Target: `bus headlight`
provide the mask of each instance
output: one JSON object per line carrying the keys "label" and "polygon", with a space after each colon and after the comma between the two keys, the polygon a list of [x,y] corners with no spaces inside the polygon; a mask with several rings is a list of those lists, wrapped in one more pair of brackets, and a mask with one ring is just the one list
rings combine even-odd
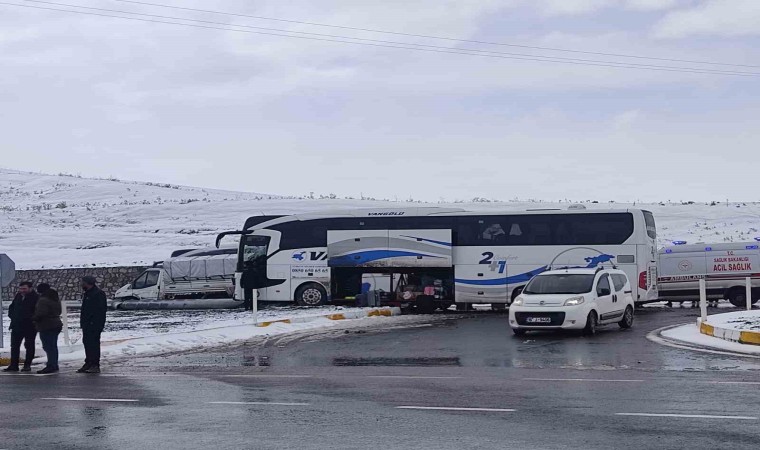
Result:
{"label": "bus headlight", "polygon": [[524,301],[523,297],[518,295],[512,303],[513,306],[522,306]]}
{"label": "bus headlight", "polygon": [[583,296],[576,296],[578,297],[573,297],[568,299],[564,302],[564,306],[576,306],[581,304],[584,303],[585,299]]}

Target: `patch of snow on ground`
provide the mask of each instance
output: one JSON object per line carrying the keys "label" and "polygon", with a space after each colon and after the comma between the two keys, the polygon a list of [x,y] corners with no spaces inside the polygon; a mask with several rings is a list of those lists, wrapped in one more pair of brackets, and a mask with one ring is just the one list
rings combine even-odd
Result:
{"label": "patch of snow on ground", "polygon": [[[185,311],[117,311],[108,313],[106,328],[102,336],[102,351],[104,359],[136,355],[151,355],[221,346],[256,337],[287,333],[334,326],[345,321],[335,321],[323,318],[301,323],[276,323],[266,327],[254,327],[253,313],[249,311],[233,310]],[[259,311],[258,322],[320,316],[340,312],[366,310],[377,308],[347,308],[339,306],[327,306],[319,308],[275,307]],[[59,347],[61,351],[61,361],[83,360],[84,354],[81,344],[81,334],[78,311],[70,311],[68,316],[71,345],[70,349],[64,344],[63,333],[59,336]],[[5,329],[5,346],[0,352],[6,357],[9,350],[9,332]],[[38,337],[37,343],[38,355],[44,357]],[[373,317],[359,320],[396,319],[385,317]]]}
{"label": "patch of snow on ground", "polygon": [[712,315],[709,315],[707,319],[707,323],[722,328],[732,329],[746,331],[760,331],[760,310],[754,310],[750,311],[739,311],[728,313]]}
{"label": "patch of snow on ground", "polygon": [[710,336],[700,333],[696,324],[688,324],[666,330],[660,333],[663,337],[711,349],[754,355],[760,355],[760,346],[757,346],[728,341]]}

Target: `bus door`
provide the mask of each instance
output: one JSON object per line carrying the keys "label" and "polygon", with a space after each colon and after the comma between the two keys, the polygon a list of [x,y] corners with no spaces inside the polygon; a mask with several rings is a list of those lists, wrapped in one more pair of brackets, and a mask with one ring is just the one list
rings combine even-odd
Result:
{"label": "bus door", "polygon": [[242,267],[241,286],[245,291],[256,289],[260,289],[281,284],[287,280],[281,279],[270,279],[267,272],[268,266],[268,254],[270,245],[272,238],[266,235],[257,235],[243,235],[242,258]]}

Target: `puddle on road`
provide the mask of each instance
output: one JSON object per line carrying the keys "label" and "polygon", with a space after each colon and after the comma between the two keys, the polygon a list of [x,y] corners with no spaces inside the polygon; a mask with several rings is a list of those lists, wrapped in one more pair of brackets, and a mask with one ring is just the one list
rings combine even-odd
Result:
{"label": "puddle on road", "polygon": [[247,356],[243,358],[242,366],[249,367],[253,367],[257,366],[262,367],[267,367],[271,366],[270,356]]}
{"label": "puddle on road", "polygon": [[461,366],[460,358],[456,357],[429,358],[423,357],[392,358],[388,357],[366,358],[338,357],[332,360],[332,366],[410,366],[419,367],[442,366]]}

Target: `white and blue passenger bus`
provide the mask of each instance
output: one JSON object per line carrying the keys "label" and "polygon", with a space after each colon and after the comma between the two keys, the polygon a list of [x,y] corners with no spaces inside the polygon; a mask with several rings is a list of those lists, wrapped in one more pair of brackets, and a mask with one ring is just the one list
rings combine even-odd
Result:
{"label": "white and blue passenger bus", "polygon": [[421,310],[450,307],[453,303],[463,310],[474,304],[491,304],[494,309],[506,308],[532,277],[551,268],[570,267],[594,267],[603,264],[623,269],[630,278],[634,299],[640,303],[657,299],[656,274],[656,228],[651,212],[636,209],[618,210],[589,210],[583,209],[473,212],[454,208],[420,207],[391,209],[362,209],[281,216],[251,217],[243,230],[231,233],[241,234],[236,281],[236,298],[264,301],[294,301],[301,305],[316,306],[329,302],[354,299],[370,290],[381,296],[383,303],[417,307]]}

